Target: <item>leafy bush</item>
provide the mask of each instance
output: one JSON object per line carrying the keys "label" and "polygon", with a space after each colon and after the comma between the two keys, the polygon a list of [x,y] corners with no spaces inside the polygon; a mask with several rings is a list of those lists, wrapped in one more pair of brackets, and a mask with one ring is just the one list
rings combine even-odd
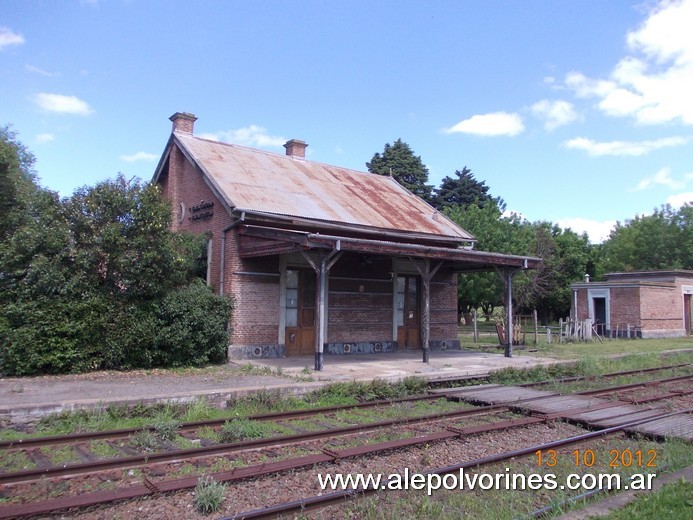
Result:
{"label": "leafy bush", "polygon": [[[22,214],[0,240],[0,374],[15,375],[80,372],[107,369],[195,366],[225,361],[228,338],[226,329],[232,305],[228,298],[216,295],[196,276],[195,269],[205,237],[170,231],[171,204],[162,197],[158,186],[119,178],[78,190],[72,197],[60,200],[57,195],[37,187],[22,198]],[[0,131],[0,143],[9,137]]]}
{"label": "leafy bush", "polygon": [[155,360],[157,366],[177,367],[184,366],[199,366],[211,363],[220,363],[225,360],[228,340],[227,324],[232,307],[231,299],[215,295],[202,280],[197,279],[190,285],[173,292],[164,298],[160,306],[159,315],[161,326],[158,333]]}

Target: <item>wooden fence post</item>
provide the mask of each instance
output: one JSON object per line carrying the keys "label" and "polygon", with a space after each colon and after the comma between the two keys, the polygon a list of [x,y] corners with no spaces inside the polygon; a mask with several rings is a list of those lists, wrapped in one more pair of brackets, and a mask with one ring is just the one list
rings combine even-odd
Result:
{"label": "wooden fence post", "polygon": [[563,335],[563,320],[561,317],[559,320],[559,343],[562,343]]}

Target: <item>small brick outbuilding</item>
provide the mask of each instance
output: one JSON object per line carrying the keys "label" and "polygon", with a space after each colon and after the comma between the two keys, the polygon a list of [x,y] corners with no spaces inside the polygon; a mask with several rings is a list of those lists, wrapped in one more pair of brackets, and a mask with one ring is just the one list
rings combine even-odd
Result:
{"label": "small brick outbuilding", "polygon": [[[295,139],[285,143],[286,155],[201,138],[193,135],[195,115],[179,112],[170,117],[174,127],[153,178],[173,204],[173,229],[207,234],[207,281],[216,293],[232,295],[236,303],[231,319],[229,358],[268,357],[315,354],[315,369],[322,369],[324,354],[349,354],[421,349],[426,363],[430,349],[460,348],[457,333],[457,273],[497,270],[506,282],[506,297],[512,301],[512,275],[519,270],[537,267],[538,258],[474,251],[475,238],[389,177],[308,161],[305,156],[306,143]],[[512,345],[507,345],[506,356],[511,354]]]}
{"label": "small brick outbuilding", "polygon": [[692,334],[693,310],[692,306],[693,290],[693,271],[681,270],[655,270],[651,271],[607,273],[604,281],[572,284],[573,296],[571,315],[579,320],[591,319],[599,334],[614,335],[623,335],[629,330],[643,338],[679,337]]}

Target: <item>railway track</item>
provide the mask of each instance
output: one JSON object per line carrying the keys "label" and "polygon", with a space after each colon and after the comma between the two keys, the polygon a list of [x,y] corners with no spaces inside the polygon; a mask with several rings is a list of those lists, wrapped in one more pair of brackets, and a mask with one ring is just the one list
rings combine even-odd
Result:
{"label": "railway track", "polygon": [[[198,458],[239,453],[270,447],[274,449],[311,441],[330,439],[390,428],[401,428],[433,423],[441,425],[433,432],[343,449],[320,448],[314,453],[272,463],[257,464],[212,474],[217,480],[231,482],[319,464],[328,464],[345,459],[460,438],[484,432],[522,427],[554,420],[561,417],[560,413],[508,419],[507,414],[510,407],[506,405],[492,405],[469,409],[462,409],[368,423],[284,436],[169,452],[138,455],[105,461],[88,462],[60,467],[47,467],[34,470],[0,474],[0,485],[10,487],[40,479],[90,474],[108,470],[159,465]],[[111,491],[84,494],[79,496],[0,507],[0,518],[5,518],[48,513],[66,509],[100,504],[130,498],[151,496],[195,487],[198,476],[174,479],[153,479],[144,474],[141,482]],[[337,411],[389,406],[437,399],[441,396],[418,396],[420,397],[360,405],[254,416],[259,420],[285,420],[291,418],[331,414]],[[679,376],[580,393],[584,394],[609,393],[656,385],[660,386],[687,381],[693,376]],[[471,426],[458,426],[449,424],[453,421],[495,415],[499,420]],[[21,442],[2,447],[7,451],[35,448]],[[660,399],[667,399],[682,393],[665,392]],[[56,439],[58,444],[63,444],[62,439]],[[513,403],[513,408],[517,407],[518,401]],[[601,406],[612,406],[608,403]],[[184,425],[184,429],[192,426]]]}
{"label": "railway track", "polygon": [[[143,428],[131,428],[114,430],[72,433],[68,435],[36,437],[28,437],[0,442],[0,451],[21,448],[27,449],[68,444],[75,444],[106,439],[111,440],[127,438],[141,431],[156,431],[155,425]],[[432,401],[438,399],[438,395],[423,395],[396,399],[370,401],[356,404],[295,410],[252,415],[247,418],[256,421],[276,421],[314,417],[323,414],[329,414],[342,411],[366,409],[391,406],[403,403],[411,403],[419,401]],[[691,363],[685,363],[652,368],[610,373],[598,376],[582,376],[562,378],[554,380],[520,384],[516,386],[533,387],[551,384],[593,380],[641,374],[645,374],[688,367]],[[177,427],[178,433],[194,432],[202,428],[220,428],[229,418],[207,420],[183,423]],[[466,378],[462,381],[485,381],[488,377]],[[434,387],[440,384],[443,380],[432,381],[430,386]],[[645,381],[632,386],[635,388],[649,383]],[[449,383],[461,380],[453,378],[443,381]],[[669,377],[661,380],[666,382]]]}
{"label": "railway track", "polygon": [[[626,421],[621,424],[606,429],[590,432],[516,450],[508,451],[491,456],[466,461],[462,463],[431,469],[421,474],[425,476],[432,475],[445,475],[454,473],[460,470],[479,468],[492,464],[508,461],[516,458],[534,454],[539,451],[544,452],[623,432],[627,428],[636,426],[684,413],[693,412],[693,409],[686,412],[668,412],[654,418]],[[390,487],[385,483],[383,487],[376,487],[372,486],[343,490],[330,493],[316,495],[259,509],[242,512],[223,518],[223,520],[245,520],[283,517],[288,514],[301,513],[305,511],[327,507],[334,504],[338,504],[350,499],[364,497]]]}

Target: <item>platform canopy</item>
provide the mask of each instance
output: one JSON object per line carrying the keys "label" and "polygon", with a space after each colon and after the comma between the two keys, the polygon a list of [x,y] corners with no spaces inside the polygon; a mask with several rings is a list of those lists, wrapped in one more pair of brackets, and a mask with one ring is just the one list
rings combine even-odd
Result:
{"label": "platform canopy", "polygon": [[239,230],[240,239],[239,250],[241,257],[247,258],[306,251],[337,251],[374,254],[385,256],[419,258],[449,262],[454,270],[461,272],[490,271],[502,268],[525,269],[534,269],[542,261],[538,258],[478,251],[468,248],[456,248],[429,246],[418,244],[341,236],[248,225],[242,225]]}

